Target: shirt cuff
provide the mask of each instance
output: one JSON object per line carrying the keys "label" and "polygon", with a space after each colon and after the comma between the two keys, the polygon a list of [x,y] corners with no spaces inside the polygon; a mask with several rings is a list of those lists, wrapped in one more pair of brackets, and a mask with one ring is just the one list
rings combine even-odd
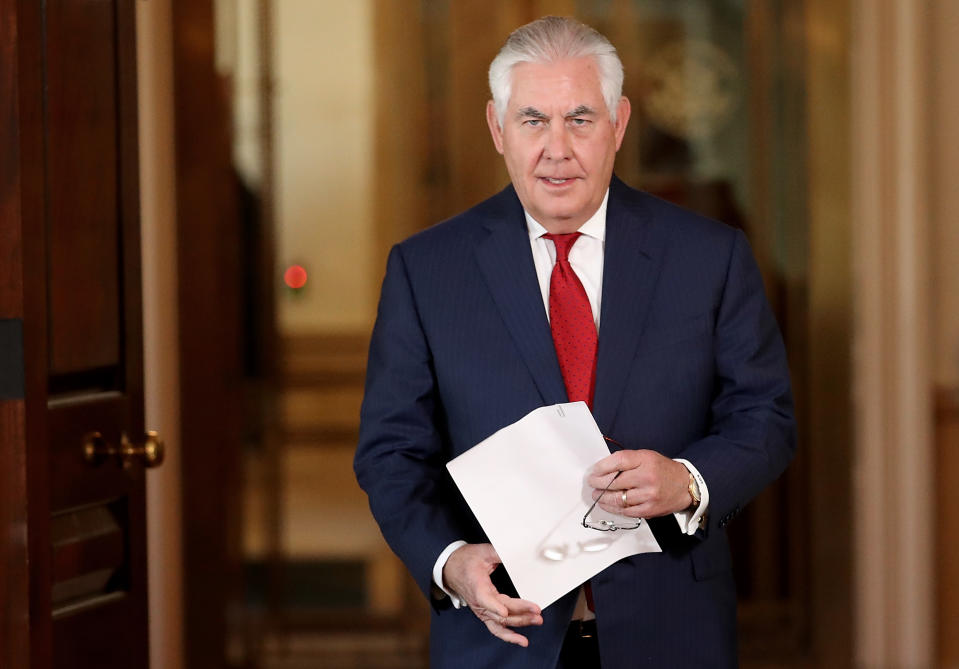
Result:
{"label": "shirt cuff", "polygon": [[697,469],[687,460],[678,458],[674,460],[684,465],[695,480],[699,489],[701,499],[699,504],[694,510],[685,510],[674,513],[674,516],[679,524],[681,531],[688,535],[694,535],[704,523],[705,516],[709,501],[709,493],[705,481]]}
{"label": "shirt cuff", "polygon": [[450,597],[453,607],[456,609],[462,608],[466,603],[457,594],[449,590],[444,586],[443,579],[443,570],[448,559],[453,552],[468,543],[462,540],[458,540],[451,543],[441,552],[434,565],[432,573],[433,579],[433,594],[437,599],[441,599],[445,596]]}

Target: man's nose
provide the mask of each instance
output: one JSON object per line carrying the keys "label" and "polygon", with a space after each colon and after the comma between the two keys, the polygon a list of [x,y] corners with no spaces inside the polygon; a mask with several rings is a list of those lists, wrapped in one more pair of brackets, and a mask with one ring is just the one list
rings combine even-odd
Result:
{"label": "man's nose", "polygon": [[554,160],[563,160],[570,157],[571,149],[570,137],[565,123],[551,125],[546,135],[544,151],[545,157]]}

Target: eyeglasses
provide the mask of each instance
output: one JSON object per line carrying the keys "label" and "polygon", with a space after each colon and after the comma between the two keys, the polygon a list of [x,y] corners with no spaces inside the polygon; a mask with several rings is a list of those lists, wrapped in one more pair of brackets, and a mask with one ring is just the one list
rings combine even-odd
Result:
{"label": "eyeglasses", "polygon": [[[582,520],[583,527],[600,531],[630,530],[639,528],[642,524],[643,519],[639,518],[635,519],[623,518],[615,520],[609,519],[600,519],[594,520],[589,517],[602,495],[609,491],[610,486],[623,471],[619,471],[610,481],[586,512]],[[622,448],[625,448],[621,443],[611,438],[604,435],[605,440]]]}
{"label": "eyeglasses", "polygon": [[585,514],[582,520],[583,527],[600,531],[630,530],[639,528],[642,524],[642,518],[633,519],[625,518],[615,520],[611,519],[591,519],[590,515],[596,506],[599,500],[609,489],[612,484],[623,471],[619,471],[610,481],[604,489],[600,496],[596,498]]}
{"label": "eyeglasses", "polygon": [[[608,533],[604,535],[595,535],[595,539],[559,542],[546,545],[540,551],[540,555],[544,558],[551,561],[560,561],[575,557],[584,553],[593,553],[605,550],[617,539],[609,534],[618,530],[633,530],[638,528],[642,525],[643,519],[620,518],[615,520],[604,518],[593,520],[590,516],[598,501],[598,497],[589,508],[582,520],[582,527]],[[618,472],[603,491],[605,493],[621,472]]]}
{"label": "eyeglasses", "polygon": [[[642,526],[643,519],[639,518],[635,519],[623,517],[615,519],[603,518],[593,519],[589,516],[594,510],[598,502],[599,496],[587,510],[582,519],[581,523],[584,528],[608,533],[604,535],[594,535],[594,539],[580,540],[565,539],[549,543],[541,547],[539,555],[543,558],[550,561],[561,561],[575,557],[581,554],[600,552],[612,545],[617,539],[609,533],[619,530],[634,530]],[[604,489],[600,496],[608,492],[612,484],[622,472],[618,471]],[[604,436],[605,440],[623,448],[619,442]]]}

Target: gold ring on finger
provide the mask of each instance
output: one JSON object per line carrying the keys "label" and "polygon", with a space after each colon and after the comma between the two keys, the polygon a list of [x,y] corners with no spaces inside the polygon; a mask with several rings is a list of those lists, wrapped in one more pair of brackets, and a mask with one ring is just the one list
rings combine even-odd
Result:
{"label": "gold ring on finger", "polygon": [[627,499],[627,490],[624,489],[622,492],[621,497],[624,508],[628,506]]}

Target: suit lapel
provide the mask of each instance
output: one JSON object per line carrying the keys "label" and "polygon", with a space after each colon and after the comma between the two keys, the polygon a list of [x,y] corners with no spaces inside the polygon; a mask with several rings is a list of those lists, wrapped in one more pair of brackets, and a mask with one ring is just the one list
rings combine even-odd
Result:
{"label": "suit lapel", "polygon": [[611,429],[620,404],[639,340],[654,293],[663,255],[663,241],[653,225],[641,203],[627,201],[640,194],[631,191],[614,176],[607,211],[607,217],[597,375],[593,414],[601,430],[606,434]]}
{"label": "suit lapel", "polygon": [[488,236],[478,242],[476,255],[480,270],[513,341],[532,376],[545,405],[566,402],[566,393],[556,356],[551,333],[533,263],[528,233],[518,200],[510,187],[501,195],[502,201],[516,206],[505,206],[498,216],[487,218]]}

